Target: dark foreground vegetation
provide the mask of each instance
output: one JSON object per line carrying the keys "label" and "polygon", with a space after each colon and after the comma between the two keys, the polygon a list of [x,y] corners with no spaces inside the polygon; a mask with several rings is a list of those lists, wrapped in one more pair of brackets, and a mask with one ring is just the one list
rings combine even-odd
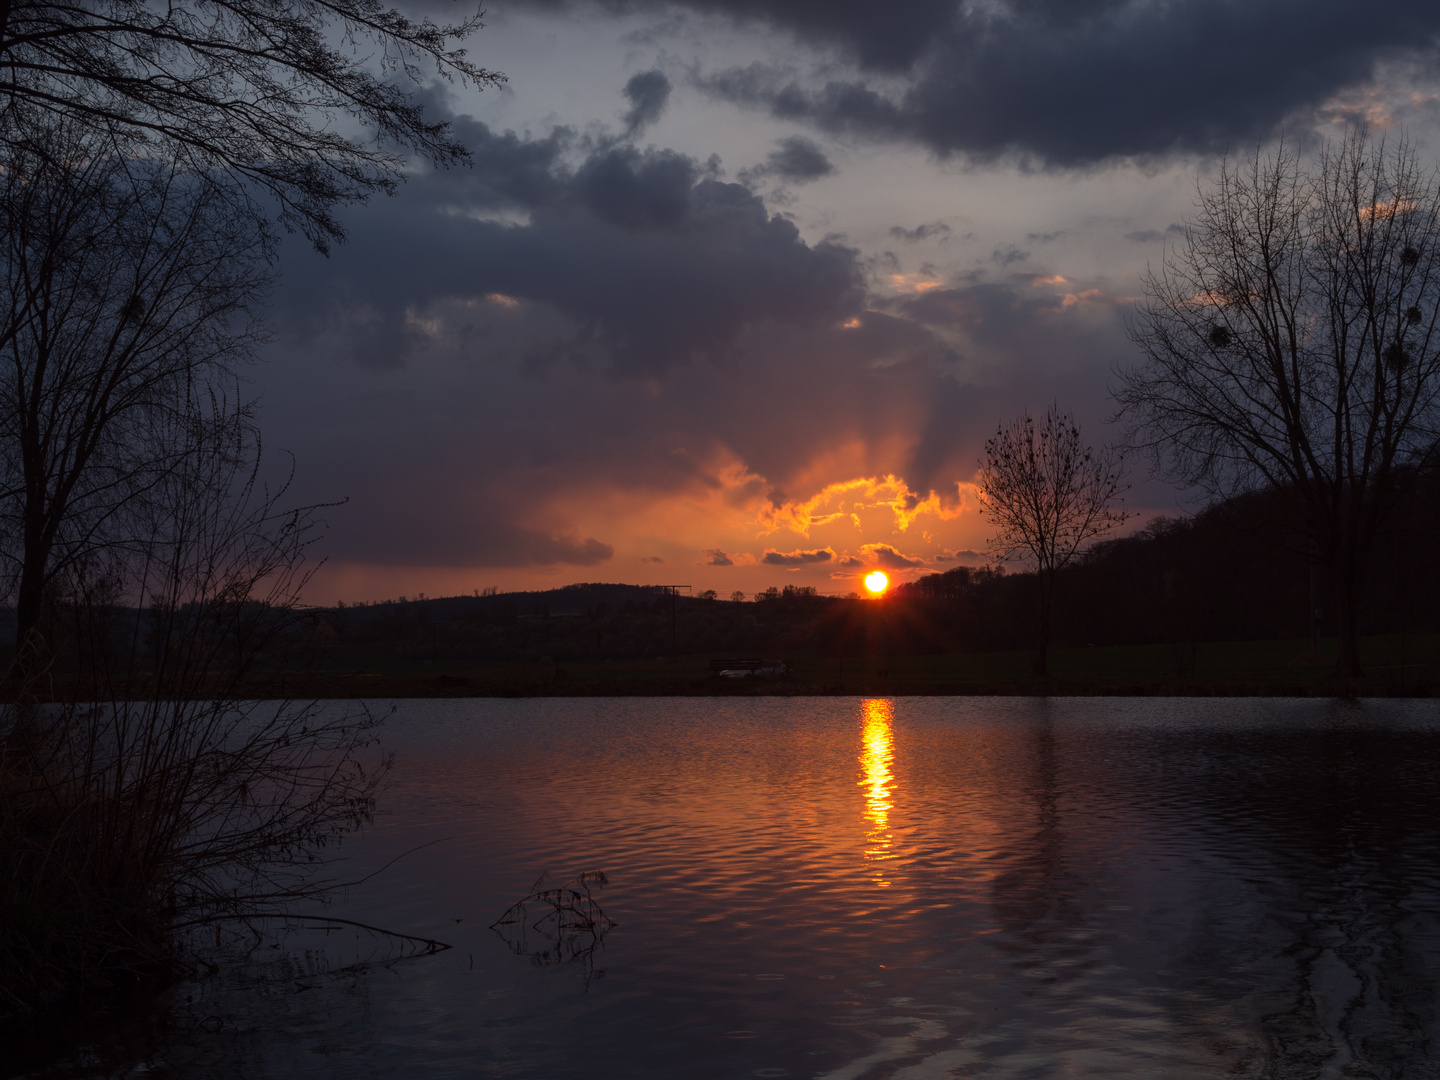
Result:
{"label": "dark foreground vegetation", "polygon": [[[447,165],[469,158],[446,126],[427,119],[405,88],[420,69],[479,89],[504,79],[468,61],[461,43],[481,26],[473,8],[442,25],[373,3],[85,4],[23,0],[0,21],[0,468],[0,593],[9,607],[11,645],[0,679],[0,1017],[181,969],[210,931],[324,896],[319,853],[368,816],[377,777],[365,713],[253,699],[251,672],[276,673],[289,644],[314,514],[282,503],[285,483],[265,485],[252,406],[242,398],[242,373],[264,335],[257,319],[272,282],[277,219],[322,250],[343,236],[339,207],[394,188],[416,157]],[[337,133],[336,117],[359,122],[356,138]]]}

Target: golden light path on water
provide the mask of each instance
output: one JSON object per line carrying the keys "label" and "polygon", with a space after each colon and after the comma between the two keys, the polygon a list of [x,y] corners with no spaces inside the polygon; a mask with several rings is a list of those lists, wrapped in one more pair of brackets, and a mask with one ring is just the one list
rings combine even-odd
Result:
{"label": "golden light path on water", "polygon": [[[892,858],[893,837],[889,827],[889,817],[893,807],[895,779],[892,769],[893,755],[893,702],[887,699],[866,699],[862,701],[863,729],[860,762],[862,777],[858,784],[864,789],[866,803],[865,818],[868,824],[865,853],[866,860],[881,863]],[[882,887],[891,886],[883,865],[876,865],[873,882]]]}

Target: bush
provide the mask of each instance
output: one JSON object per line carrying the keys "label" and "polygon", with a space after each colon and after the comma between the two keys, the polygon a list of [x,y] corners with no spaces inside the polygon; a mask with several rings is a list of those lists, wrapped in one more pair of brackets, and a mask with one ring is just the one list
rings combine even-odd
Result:
{"label": "bush", "polygon": [[272,494],[258,482],[258,457],[244,426],[199,431],[184,468],[128,509],[127,540],[89,559],[48,606],[45,666],[11,687],[11,701],[0,708],[0,1011],[27,1010],[65,993],[174,970],[184,958],[177,931],[221,921],[281,912],[298,900],[321,897],[326,883],[315,876],[327,847],[367,820],[388,761],[371,749],[376,719],[362,708],[338,712],[313,703],[250,700],[255,675],[281,672],[300,622],[296,605],[307,574],[305,555],[318,525],[314,509],[282,510],[285,485]]}

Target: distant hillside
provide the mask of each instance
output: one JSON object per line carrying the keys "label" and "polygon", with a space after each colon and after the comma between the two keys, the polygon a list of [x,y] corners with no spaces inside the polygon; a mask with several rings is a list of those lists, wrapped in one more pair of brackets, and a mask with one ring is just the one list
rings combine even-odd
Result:
{"label": "distant hillside", "polygon": [[342,605],[326,610],[336,613],[349,625],[359,625],[372,620],[391,618],[398,612],[420,613],[434,623],[448,623],[456,620],[473,619],[485,620],[497,617],[570,616],[584,614],[602,606],[618,610],[627,605],[651,605],[661,594],[657,587],[606,583],[579,583],[548,590],[477,594],[430,598],[422,596],[366,604]]}
{"label": "distant hillside", "polygon": [[[903,655],[1024,649],[1033,641],[1035,585],[1032,575],[998,568],[960,567],[901,585],[880,602],[819,596],[794,586],[745,602],[667,595],[653,587],[592,582],[543,591],[408,600],[319,610],[336,662],[365,665],[652,659],[673,654],[870,655]],[[1159,520],[1135,535],[1099,543],[1060,576],[1054,629],[1056,646],[1123,645],[1303,638],[1310,632],[1312,564],[1298,538],[1295,505],[1281,492],[1265,492],[1227,501],[1192,516]],[[1390,520],[1375,550],[1362,631],[1369,634],[1440,630],[1440,567],[1429,552],[1440,529],[1440,475],[1414,476],[1407,498]],[[1334,632],[1329,582],[1316,572],[1314,586],[1322,633]]]}

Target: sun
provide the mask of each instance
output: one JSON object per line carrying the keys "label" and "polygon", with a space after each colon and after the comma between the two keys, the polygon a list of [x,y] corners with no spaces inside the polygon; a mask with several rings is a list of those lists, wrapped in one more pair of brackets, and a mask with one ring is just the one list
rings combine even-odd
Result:
{"label": "sun", "polygon": [[878,569],[867,575],[864,580],[865,587],[873,594],[878,596],[884,593],[888,587],[889,583],[887,575]]}

